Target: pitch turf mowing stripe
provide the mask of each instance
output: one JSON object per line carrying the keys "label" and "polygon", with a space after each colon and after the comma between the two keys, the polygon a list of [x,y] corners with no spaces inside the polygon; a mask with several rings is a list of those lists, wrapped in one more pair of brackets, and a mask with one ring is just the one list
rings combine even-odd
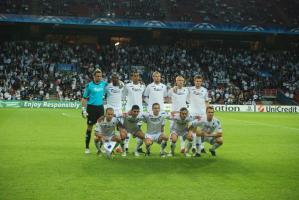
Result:
{"label": "pitch turf mowing stripe", "polygon": [[[126,159],[118,155],[112,160],[96,157],[94,145],[91,144],[92,154],[85,156],[84,151],[84,135],[86,123],[80,116],[80,110],[56,109],[0,109],[0,199],[133,199],[236,199],[299,199],[298,185],[299,175],[298,169],[299,157],[299,136],[298,127],[299,115],[295,114],[273,113],[216,113],[217,117],[221,120],[224,133],[224,146],[217,150],[217,157],[213,158],[208,154],[198,159],[194,158],[186,159],[179,153],[173,158],[159,158],[159,147],[156,143],[152,149],[152,156],[148,158],[142,157],[136,158],[130,153]],[[135,147],[135,142],[131,139],[130,150]],[[278,128],[274,126],[291,127],[295,129]],[[169,123],[165,131],[169,134]],[[241,121],[248,121],[256,124],[250,124]],[[176,150],[178,153],[179,147],[178,143]]]}

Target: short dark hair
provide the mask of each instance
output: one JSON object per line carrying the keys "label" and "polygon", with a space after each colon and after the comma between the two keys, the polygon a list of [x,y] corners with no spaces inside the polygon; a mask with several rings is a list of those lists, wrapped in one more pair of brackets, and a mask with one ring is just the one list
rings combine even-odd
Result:
{"label": "short dark hair", "polygon": [[132,110],[140,110],[140,107],[137,105],[133,105],[131,109]]}
{"label": "short dark hair", "polygon": [[199,75],[195,75],[193,79],[195,80],[198,79],[203,79],[203,76]]}
{"label": "short dark hair", "polygon": [[213,106],[209,106],[206,108],[206,112],[209,108],[210,109],[214,110],[214,107]]}
{"label": "short dark hair", "polygon": [[182,107],[180,110],[180,112],[187,111],[188,113],[188,109],[186,107]]}
{"label": "short dark hair", "polygon": [[133,70],[131,73],[131,75],[135,74],[139,74],[138,70]]}
{"label": "short dark hair", "polygon": [[157,105],[160,107],[160,104],[158,103],[154,103],[152,106],[152,108]]}
{"label": "short dark hair", "polygon": [[112,107],[108,107],[107,109],[106,107],[105,113],[107,113],[109,111],[113,111],[114,113],[114,109]]}

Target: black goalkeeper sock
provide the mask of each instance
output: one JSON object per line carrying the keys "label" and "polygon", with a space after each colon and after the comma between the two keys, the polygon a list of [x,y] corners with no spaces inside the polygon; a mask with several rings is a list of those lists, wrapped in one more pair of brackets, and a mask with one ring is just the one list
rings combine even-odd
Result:
{"label": "black goalkeeper sock", "polygon": [[89,130],[86,131],[85,140],[86,148],[89,149],[89,145],[91,136],[91,131]]}

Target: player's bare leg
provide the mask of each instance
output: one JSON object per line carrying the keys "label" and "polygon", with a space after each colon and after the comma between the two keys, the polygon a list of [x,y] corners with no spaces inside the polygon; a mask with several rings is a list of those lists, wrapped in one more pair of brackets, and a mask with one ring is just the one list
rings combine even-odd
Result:
{"label": "player's bare leg", "polygon": [[223,138],[222,137],[218,137],[217,139],[216,137],[214,144],[213,145],[209,150],[212,155],[212,156],[216,156],[216,149],[220,147],[223,143]]}
{"label": "player's bare leg", "polygon": [[125,129],[120,129],[119,134],[120,132],[119,139],[120,139],[119,143],[121,147],[122,151],[122,156],[125,156],[123,157],[127,156],[127,153],[125,149],[125,140],[127,137],[127,133]]}
{"label": "player's bare leg", "polygon": [[144,133],[142,131],[138,131],[136,134],[136,140],[137,142],[136,147],[134,153],[134,155],[138,157],[140,155],[138,151],[141,147],[143,143],[143,141],[145,137]]}
{"label": "player's bare leg", "polygon": [[173,133],[172,135],[171,133],[171,139],[170,137],[171,145],[170,143],[171,151],[171,152],[167,155],[171,157],[174,156],[175,148],[176,148],[176,144],[178,137],[177,135]]}
{"label": "player's bare leg", "polygon": [[94,142],[97,149],[97,154],[100,158],[102,156],[102,152],[101,148],[103,144],[102,137],[101,135],[95,135]]}
{"label": "player's bare leg", "polygon": [[158,140],[158,143],[161,144],[161,149],[160,153],[161,157],[165,157],[165,149],[167,145],[168,138],[165,134],[161,134]]}
{"label": "player's bare leg", "polygon": [[188,133],[186,137],[187,141],[187,144],[185,150],[185,154],[184,152],[185,157],[190,157],[191,155],[190,156],[189,152],[192,146],[193,136],[193,134],[192,133]]}
{"label": "player's bare leg", "polygon": [[150,154],[150,150],[151,146],[153,143],[151,139],[147,138],[145,139],[146,151],[145,156],[149,156]]}

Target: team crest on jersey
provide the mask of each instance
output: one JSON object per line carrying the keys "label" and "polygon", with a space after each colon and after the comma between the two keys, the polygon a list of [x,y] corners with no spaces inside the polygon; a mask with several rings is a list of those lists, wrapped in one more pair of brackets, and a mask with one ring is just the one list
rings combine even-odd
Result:
{"label": "team crest on jersey", "polygon": [[119,89],[115,89],[111,88],[110,91],[112,93],[119,93],[121,91]]}
{"label": "team crest on jersey", "polygon": [[142,91],[141,88],[136,88],[132,87],[132,90],[136,92]]}
{"label": "team crest on jersey", "polygon": [[94,91],[97,92],[104,90],[101,88],[96,88],[95,86]]}
{"label": "team crest on jersey", "polygon": [[156,88],[158,87],[154,87],[154,91],[162,91],[163,88],[158,88],[160,87]]}

